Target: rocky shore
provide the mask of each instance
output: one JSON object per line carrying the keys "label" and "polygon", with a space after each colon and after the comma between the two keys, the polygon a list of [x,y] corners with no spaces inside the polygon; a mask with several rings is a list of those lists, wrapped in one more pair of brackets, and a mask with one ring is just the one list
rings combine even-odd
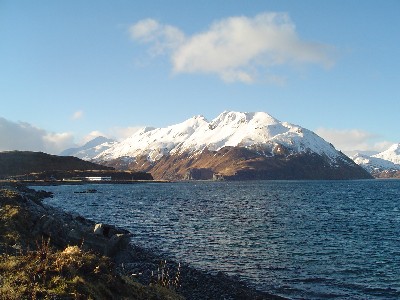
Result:
{"label": "rocky shore", "polygon": [[[19,234],[20,241],[0,243],[0,254],[16,252],[34,246],[32,237],[48,239],[53,247],[60,249],[70,246],[77,246],[84,251],[90,251],[99,255],[109,257],[113,264],[114,271],[121,276],[127,277],[145,286],[161,284],[165,287],[175,290],[178,298],[182,296],[187,299],[285,299],[280,297],[261,292],[250,288],[243,283],[222,273],[214,275],[198,270],[186,265],[180,265],[172,261],[167,261],[148,250],[141,248],[130,243],[131,232],[106,224],[97,224],[78,215],[69,214],[42,203],[42,199],[52,195],[44,191],[38,192],[22,186],[15,187],[5,187],[15,191],[20,195],[12,200],[24,208],[26,224],[28,233]],[[5,201],[0,201],[0,212],[6,206]],[[113,299],[131,299],[131,297],[117,296]],[[168,295],[165,299],[178,299]],[[158,295],[155,299],[164,299]],[[31,238],[26,238],[27,234]]]}

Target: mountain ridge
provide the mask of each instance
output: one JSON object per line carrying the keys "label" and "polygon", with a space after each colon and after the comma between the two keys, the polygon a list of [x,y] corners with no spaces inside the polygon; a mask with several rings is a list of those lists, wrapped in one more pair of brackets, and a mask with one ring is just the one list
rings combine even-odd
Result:
{"label": "mountain ridge", "polygon": [[358,153],[351,157],[355,162],[377,178],[400,178],[400,143],[396,143],[391,146],[386,150],[376,154],[370,156],[368,155]]}
{"label": "mountain ridge", "polygon": [[87,142],[83,145],[79,147],[70,148],[63,151],[58,155],[63,156],[72,156],[77,157],[81,159],[87,160],[91,160],[95,156],[109,148],[118,141],[110,139],[103,136],[99,136]]}
{"label": "mountain ridge", "polygon": [[107,160],[127,156],[133,157],[147,155],[151,161],[156,161],[167,153],[178,154],[187,151],[191,152],[202,151],[206,148],[215,152],[227,146],[252,147],[269,145],[269,152],[273,155],[274,149],[278,144],[297,152],[304,152],[308,150],[321,154],[325,154],[332,158],[339,158],[340,156],[334,147],[312,132],[302,127],[285,122],[281,122],[264,112],[246,113],[225,111],[209,123],[203,116],[195,116],[183,122],[163,128],[148,130],[144,129],[139,131],[127,139],[115,145],[96,156],[94,160]]}
{"label": "mountain ridge", "polygon": [[[204,116],[198,115],[177,124],[162,128],[143,128],[125,140],[112,146],[95,157],[93,161],[119,168],[133,169],[152,173],[156,179],[188,179],[193,169],[202,170],[197,174],[208,174],[205,179],[221,178],[228,179],[333,179],[372,178],[369,174],[329,143],[310,130],[287,122],[282,122],[264,112],[253,112],[249,113],[225,111],[210,122]],[[307,160],[314,163],[308,165]]]}
{"label": "mountain ridge", "polygon": [[397,165],[400,165],[400,143],[395,143],[397,144],[394,144],[386,150],[377,154],[376,154],[371,157],[380,158],[389,161]]}

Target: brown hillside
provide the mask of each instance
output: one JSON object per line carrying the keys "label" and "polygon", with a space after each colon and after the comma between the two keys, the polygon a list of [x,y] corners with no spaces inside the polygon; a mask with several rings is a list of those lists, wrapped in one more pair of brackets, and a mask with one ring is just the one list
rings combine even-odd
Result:
{"label": "brown hillside", "polygon": [[[277,179],[291,180],[314,179],[371,179],[371,175],[344,155],[342,160],[333,165],[330,164],[328,158],[315,154],[304,153],[302,154],[288,155],[284,153],[281,155],[267,156],[259,149],[251,149],[239,147],[225,147],[217,151],[213,151],[205,150],[199,154],[189,153],[184,153],[177,155],[171,155],[162,157],[159,161],[152,163],[148,162],[147,157],[138,157],[123,168],[127,169],[138,170],[151,173],[155,179],[166,179],[171,180],[178,179],[220,179],[233,180],[266,179],[272,180]],[[113,166],[122,166],[122,160],[117,159],[106,164]]]}
{"label": "brown hillside", "polygon": [[77,170],[112,170],[113,168],[85,161],[75,157],[69,156],[64,157],[60,156],[52,155],[40,152],[20,151],[9,151],[5,152],[0,152],[0,178],[11,176],[42,172],[54,170],[66,171]]}

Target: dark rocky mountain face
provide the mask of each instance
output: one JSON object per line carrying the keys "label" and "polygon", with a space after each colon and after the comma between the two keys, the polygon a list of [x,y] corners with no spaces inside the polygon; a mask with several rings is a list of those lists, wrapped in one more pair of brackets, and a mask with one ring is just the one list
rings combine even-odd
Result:
{"label": "dark rocky mountain face", "polygon": [[313,153],[286,154],[284,149],[278,149],[274,156],[268,156],[256,149],[252,149],[240,147],[225,147],[217,151],[204,150],[200,153],[193,153],[187,152],[176,155],[167,155],[155,162],[150,162],[145,156],[136,158],[131,160],[116,159],[108,162],[102,162],[108,165],[122,169],[150,172],[155,179],[182,180],[188,180],[192,179],[199,180],[259,180],[263,179],[272,180],[333,179],[369,179],[373,177],[370,174],[351,160],[345,155],[334,164],[326,157]]}

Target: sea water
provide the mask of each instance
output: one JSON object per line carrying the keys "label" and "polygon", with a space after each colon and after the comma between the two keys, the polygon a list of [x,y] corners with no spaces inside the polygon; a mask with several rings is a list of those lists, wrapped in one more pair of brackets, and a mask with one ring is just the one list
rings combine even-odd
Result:
{"label": "sea water", "polygon": [[[133,233],[132,242],[170,258],[210,272],[221,271],[236,277],[261,290],[295,299],[400,299],[400,180],[365,180],[361,181],[267,181],[211,182],[143,183],[123,185],[110,184],[71,186],[66,185],[37,187],[54,193],[54,197],[45,201],[49,204],[80,215],[98,222],[110,223],[127,229]],[[89,189],[96,189],[97,193],[78,193]]]}

